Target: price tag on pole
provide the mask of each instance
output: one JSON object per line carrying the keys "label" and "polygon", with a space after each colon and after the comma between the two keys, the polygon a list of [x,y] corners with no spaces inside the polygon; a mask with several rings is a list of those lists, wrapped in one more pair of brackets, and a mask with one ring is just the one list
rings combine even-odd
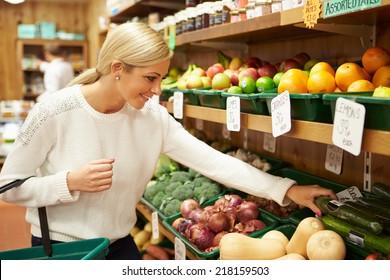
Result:
{"label": "price tag on pole", "polygon": [[263,145],[263,149],[272,153],[275,153],[276,149],[276,139],[272,134],[268,133],[264,133]]}
{"label": "price tag on pole", "polygon": [[360,154],[361,150],[361,146],[364,127],[365,115],[365,107],[361,104],[354,102],[344,98],[338,98],[336,101],[335,114],[334,118],[332,140],[335,145],[347,151],[356,156]]}
{"label": "price tag on pole", "polygon": [[235,96],[231,96],[227,98],[226,109],[226,115],[227,129],[230,131],[236,131],[236,132],[240,131],[240,98]]}
{"label": "price tag on pole", "polygon": [[158,239],[159,237],[159,228],[158,217],[158,213],[155,211],[153,211],[151,216],[152,222],[152,238],[154,239]]}
{"label": "price tag on pole", "polygon": [[179,119],[183,119],[183,92],[177,91],[174,92],[173,108],[174,118]]}
{"label": "price tag on pole", "polygon": [[186,248],[184,243],[177,237],[175,237],[174,242],[175,260],[185,260],[186,258]]}
{"label": "price tag on pole", "polygon": [[334,145],[327,145],[327,149],[325,165],[325,169],[336,174],[341,174],[341,170],[343,157],[343,149],[340,148]]}
{"label": "price tag on pole", "polygon": [[284,91],[271,100],[271,105],[272,127],[272,136],[277,137],[290,131],[291,129],[291,110],[290,99],[288,91]]}

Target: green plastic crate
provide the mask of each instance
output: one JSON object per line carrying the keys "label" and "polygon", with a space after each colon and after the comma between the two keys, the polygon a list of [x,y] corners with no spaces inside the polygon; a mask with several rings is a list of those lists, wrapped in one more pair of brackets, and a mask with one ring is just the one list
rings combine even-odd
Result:
{"label": "green plastic crate", "polygon": [[39,246],[28,248],[19,249],[0,252],[0,260],[104,260],[108,252],[108,247],[110,243],[107,238],[97,238],[91,239],[78,241],[54,244],[52,246],[52,257],[48,257],[44,251],[43,246]]}
{"label": "green plastic crate", "polygon": [[[194,91],[196,89],[176,89],[172,91],[172,94],[174,94],[174,92],[179,91],[183,93],[183,103],[186,104],[191,105],[195,105],[200,106],[200,104],[198,94],[195,94]],[[200,88],[196,90],[207,90],[211,88],[209,87],[205,88]]]}
{"label": "green plastic crate", "polygon": [[204,90],[196,89],[192,92],[197,95],[198,95],[199,102],[201,106],[220,109],[226,109],[226,97],[224,97],[220,94],[224,91],[218,90]]}
{"label": "green plastic crate", "polygon": [[237,94],[229,93],[225,91],[221,94],[223,98],[224,97],[236,96],[240,98],[240,111],[246,113],[262,115],[269,115],[268,107],[266,102],[264,98],[259,98],[263,95],[261,93],[243,94]]}
{"label": "green plastic crate", "polygon": [[[308,121],[328,123],[332,123],[332,114],[330,105],[323,102],[323,93],[299,93],[293,94],[289,94],[291,106],[291,118],[295,120],[303,120]],[[278,95],[278,93],[269,92],[265,92],[260,94],[261,98],[265,99],[268,107],[269,115],[271,115],[271,103],[272,99]]]}
{"label": "green plastic crate", "polygon": [[[178,214],[167,218],[163,220],[163,225],[169,230],[185,244],[186,248],[192,252],[192,253],[200,258],[205,259],[219,259],[219,249],[214,250],[210,252],[204,252],[198,248],[182,235],[178,232],[172,227],[172,223],[178,218],[182,217],[181,214]],[[252,233],[248,236],[257,237],[273,229],[278,225],[278,221],[266,213],[260,211],[258,218],[265,223],[267,227],[262,230]],[[209,201],[204,205],[213,205],[217,199],[211,200],[213,201]]]}
{"label": "green plastic crate", "polygon": [[159,100],[162,101],[168,101],[168,100],[172,95],[173,97],[173,93],[176,89],[177,91],[177,87],[173,87],[173,88],[162,89],[161,95],[159,96]]}
{"label": "green plastic crate", "polygon": [[335,112],[336,102],[339,97],[354,101],[363,105],[366,110],[364,127],[368,129],[372,129],[390,131],[390,98],[386,98],[372,97],[372,92],[368,92],[364,93],[359,93],[361,94],[353,93],[327,94],[323,94],[323,100],[324,104],[330,104],[333,119]]}
{"label": "green plastic crate", "polygon": [[[368,254],[370,254],[370,252],[366,250],[365,249],[353,244],[348,241],[345,241],[346,247],[347,250],[345,259],[348,260],[360,260],[365,259]],[[290,240],[295,231],[297,227],[298,226],[290,223],[289,224],[285,224],[277,226],[274,230],[277,230],[281,232]],[[261,238],[265,233],[260,236],[260,238]]]}

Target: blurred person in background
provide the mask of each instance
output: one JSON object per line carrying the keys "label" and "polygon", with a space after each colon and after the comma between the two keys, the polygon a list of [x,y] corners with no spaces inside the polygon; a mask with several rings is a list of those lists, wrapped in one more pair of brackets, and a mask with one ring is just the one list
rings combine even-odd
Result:
{"label": "blurred person in background", "polygon": [[40,71],[44,73],[44,84],[45,90],[37,99],[38,102],[49,96],[51,94],[65,87],[74,77],[74,71],[72,65],[66,59],[66,52],[59,46],[55,44],[50,44],[45,47],[44,51],[45,61],[40,62],[39,67]]}

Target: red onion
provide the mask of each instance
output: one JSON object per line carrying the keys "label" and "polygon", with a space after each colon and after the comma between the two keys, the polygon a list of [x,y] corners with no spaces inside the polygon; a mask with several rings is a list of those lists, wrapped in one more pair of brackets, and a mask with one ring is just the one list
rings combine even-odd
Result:
{"label": "red onion", "polygon": [[187,219],[184,218],[179,224],[178,227],[178,232],[187,238],[188,238],[189,234],[189,228],[196,223],[193,220]]}
{"label": "red onion", "polygon": [[207,248],[212,247],[213,243],[213,238],[214,240],[215,234],[204,224],[199,223],[190,227],[189,232],[189,240],[202,251],[205,251]]}
{"label": "red onion", "polygon": [[192,220],[196,223],[199,223],[202,212],[203,214],[204,209],[200,208],[198,208],[193,210],[189,213],[188,218]]}
{"label": "red onion", "polygon": [[240,205],[243,201],[243,199],[238,195],[233,194],[229,195],[225,195],[225,197],[227,201],[227,206],[236,206]]}
{"label": "red onion", "polygon": [[200,207],[197,201],[193,199],[187,199],[183,201],[181,205],[180,210],[181,215],[185,218],[188,218],[188,216],[191,211]]}
{"label": "red onion", "polygon": [[199,221],[201,223],[207,224],[210,218],[215,212],[213,208],[209,208],[205,207],[203,212],[201,213]]}
{"label": "red onion", "polygon": [[251,201],[245,201],[237,207],[237,217],[239,222],[241,223],[245,223],[248,221],[256,219],[259,214],[259,211],[257,206],[256,203],[255,203]]}
{"label": "red onion", "polygon": [[221,239],[224,235],[228,233],[227,231],[222,231],[217,234],[215,236],[213,240],[213,247],[218,247]]}
{"label": "red onion", "polygon": [[263,221],[255,219],[256,220],[251,220],[245,223],[244,229],[244,233],[245,232],[249,234],[263,229],[266,228],[266,224]]}
{"label": "red onion", "polygon": [[230,220],[228,216],[222,212],[218,212],[211,215],[209,220],[208,221],[208,225],[211,230],[216,233],[220,233],[219,232],[228,230],[230,226]]}
{"label": "red onion", "polygon": [[227,202],[226,198],[225,197],[221,197],[219,198],[215,201],[214,206],[218,207],[218,208],[222,207],[223,208]]}
{"label": "red onion", "polygon": [[180,218],[175,219],[172,224],[172,227],[176,230],[178,231],[178,227],[180,223],[184,218],[182,217],[178,217]]}

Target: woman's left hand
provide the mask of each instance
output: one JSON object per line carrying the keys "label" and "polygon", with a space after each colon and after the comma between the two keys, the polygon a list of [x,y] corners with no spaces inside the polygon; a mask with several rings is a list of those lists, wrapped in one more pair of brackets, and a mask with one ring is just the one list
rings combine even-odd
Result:
{"label": "woman's left hand", "polygon": [[316,197],[323,196],[328,196],[333,199],[338,200],[337,196],[335,194],[332,190],[321,187],[317,185],[310,185],[304,186],[294,185],[290,187],[286,194],[287,197],[299,205],[307,207],[311,209],[317,216],[321,216],[321,210],[315,205],[314,200]]}

